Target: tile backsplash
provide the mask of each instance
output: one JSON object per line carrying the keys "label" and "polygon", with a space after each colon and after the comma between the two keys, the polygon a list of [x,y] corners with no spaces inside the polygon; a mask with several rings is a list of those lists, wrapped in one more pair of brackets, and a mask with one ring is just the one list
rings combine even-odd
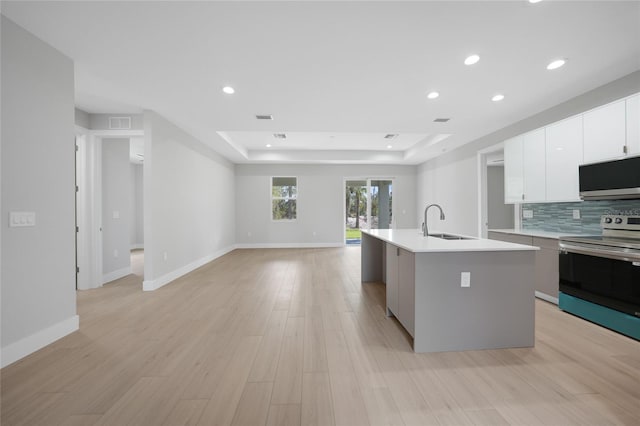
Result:
{"label": "tile backsplash", "polygon": [[[522,228],[526,229],[559,232],[590,234],[601,234],[600,220],[601,214],[613,214],[640,215],[640,199],[632,200],[612,200],[559,203],[523,204],[522,211],[528,210],[533,212],[533,218],[522,218]],[[580,210],[580,219],[573,219],[573,210]]]}

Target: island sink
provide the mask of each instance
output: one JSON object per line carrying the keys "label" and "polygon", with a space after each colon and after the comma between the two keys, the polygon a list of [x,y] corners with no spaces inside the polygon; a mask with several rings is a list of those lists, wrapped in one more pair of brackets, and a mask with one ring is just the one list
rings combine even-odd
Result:
{"label": "island sink", "polygon": [[451,234],[441,233],[437,233],[439,234],[430,234],[427,236],[448,240],[469,240],[476,239],[471,237],[467,237]]}

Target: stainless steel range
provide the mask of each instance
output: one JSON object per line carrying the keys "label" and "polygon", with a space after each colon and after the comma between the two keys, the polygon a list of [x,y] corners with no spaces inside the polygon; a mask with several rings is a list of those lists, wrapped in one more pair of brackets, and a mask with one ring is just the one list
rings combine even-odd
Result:
{"label": "stainless steel range", "polygon": [[602,235],[579,237],[561,237],[559,244],[560,251],[559,260],[560,289],[559,308],[615,330],[634,338],[640,340],[640,216],[610,215],[603,215],[601,219]]}

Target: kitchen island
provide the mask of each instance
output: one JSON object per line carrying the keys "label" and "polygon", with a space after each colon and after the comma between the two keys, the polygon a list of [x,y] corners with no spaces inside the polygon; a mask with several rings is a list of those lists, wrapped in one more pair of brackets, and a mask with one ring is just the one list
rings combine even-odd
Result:
{"label": "kitchen island", "polygon": [[361,278],[363,282],[382,281],[386,283],[386,313],[395,316],[413,338],[414,352],[432,352],[489,349],[513,347],[530,347],[534,345],[535,309],[534,267],[536,247],[493,240],[471,238],[452,240],[425,236],[417,229],[363,230],[361,252]]}

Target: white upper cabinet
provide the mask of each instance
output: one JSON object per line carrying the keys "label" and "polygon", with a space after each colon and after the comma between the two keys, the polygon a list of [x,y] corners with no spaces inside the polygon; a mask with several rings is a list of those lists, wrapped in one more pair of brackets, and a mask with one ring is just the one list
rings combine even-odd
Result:
{"label": "white upper cabinet", "polygon": [[523,173],[524,201],[529,202],[544,202],[546,198],[546,147],[545,128],[542,128],[523,135]]}
{"label": "white upper cabinet", "polygon": [[626,99],[626,127],[627,151],[629,155],[636,155],[640,154],[640,94],[638,94]]}
{"label": "white upper cabinet", "polygon": [[518,203],[523,201],[524,186],[523,183],[524,168],[523,159],[523,136],[521,135],[505,141],[504,146],[504,174],[505,196],[505,203]]}
{"label": "white upper cabinet", "polygon": [[625,99],[606,105],[583,114],[584,124],[584,163],[591,163],[620,157],[625,155],[626,133],[626,112]]}
{"label": "white upper cabinet", "polygon": [[578,165],[614,159],[630,155],[640,155],[640,93],[594,109],[567,119],[510,139],[504,142],[505,198],[505,203],[579,201],[579,184]]}
{"label": "white upper cabinet", "polygon": [[578,167],[583,161],[583,115],[578,115],[546,127],[546,201],[579,201],[579,194]]}

